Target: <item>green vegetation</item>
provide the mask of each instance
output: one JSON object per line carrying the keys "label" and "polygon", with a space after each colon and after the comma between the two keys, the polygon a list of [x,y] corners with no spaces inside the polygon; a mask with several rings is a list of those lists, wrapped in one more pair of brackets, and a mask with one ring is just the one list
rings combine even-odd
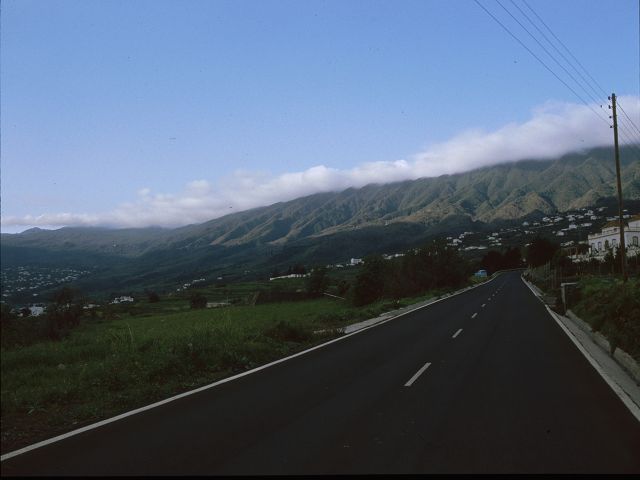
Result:
{"label": "green vegetation", "polygon": [[307,293],[311,296],[320,296],[329,286],[329,281],[327,273],[327,268],[322,266],[314,268],[310,275],[306,284]]}
{"label": "green vegetation", "polygon": [[523,267],[520,249],[518,248],[507,248],[503,253],[496,250],[491,250],[484,255],[481,261],[481,267],[486,270],[488,274],[492,274],[500,270],[514,269]]}
{"label": "green vegetation", "polygon": [[[306,347],[336,334],[319,317],[323,314],[328,318],[344,316],[338,305],[329,300],[246,307],[199,310],[145,317],[127,315],[111,320],[99,319],[86,321],[60,341],[41,341],[25,347],[2,348],[2,431],[3,450],[69,429],[70,425],[79,425],[116,414],[270,361]],[[314,335],[313,331],[323,327],[326,333]]]}
{"label": "green vegetation", "polygon": [[535,237],[527,249],[526,255],[528,266],[533,268],[541,266],[551,261],[556,253],[560,251],[560,246],[556,243],[540,237]]}
{"label": "green vegetation", "polygon": [[207,303],[207,298],[199,292],[195,292],[191,295],[190,300],[190,304],[192,309],[202,309],[206,307]]}
{"label": "green vegetation", "polygon": [[[192,278],[215,278],[233,272],[235,282],[265,279],[273,271],[286,272],[296,266],[344,262],[353,257],[361,258],[370,254],[391,253],[417,247],[436,236],[459,235],[465,231],[484,232],[496,231],[508,221],[593,205],[615,191],[615,172],[608,149],[600,148],[547,161],[526,161],[494,166],[460,174],[351,189],[342,192],[320,193],[289,201],[228,215],[204,223],[171,230],[157,228],[135,229],[67,228],[51,231],[34,229],[20,234],[2,234],[0,254],[3,267],[73,267],[86,272],[73,285],[90,295],[105,297],[111,291],[149,289],[164,294]],[[621,149],[623,188],[626,208],[636,209],[640,195],[637,180],[640,166],[630,149]],[[10,301],[20,303],[32,301],[31,293],[50,294],[44,288],[37,292],[12,290]],[[579,229],[567,233],[563,240],[577,240]],[[510,246],[526,243],[514,238]]]}
{"label": "green vegetation", "polygon": [[576,314],[590,325],[593,331],[601,332],[609,341],[611,346],[611,354],[618,346],[640,362],[640,278],[632,278],[624,285],[621,280],[609,278],[586,278],[579,281],[580,288],[574,305],[570,307]]}
{"label": "green vegetation", "polygon": [[[448,289],[444,287],[415,297],[390,300],[379,300],[359,308],[347,301],[322,297],[292,302],[255,305],[237,303],[229,307],[210,309],[190,309],[191,292],[141,301],[134,304],[106,305],[97,311],[87,310],[77,326],[52,340],[46,334],[23,337],[26,325],[46,327],[47,317],[14,318],[3,305],[2,318],[2,384],[1,403],[3,452],[127,411],[283,357],[340,335],[340,327],[442,294]],[[208,298],[218,291],[217,299],[229,296],[239,299],[248,297],[258,287],[286,290],[304,290],[306,282],[313,284],[318,278],[336,292],[353,281],[354,272],[323,272],[319,268],[316,279],[288,279],[260,284],[211,286],[196,290],[196,294]]]}
{"label": "green vegetation", "polygon": [[386,261],[381,256],[375,255],[365,258],[364,265],[357,277],[351,296],[354,305],[365,305],[381,298],[397,299],[408,294],[415,295],[434,289],[459,287],[468,283],[471,267],[460,255],[457,249],[448,245],[445,240],[435,240],[428,243],[421,248],[409,251],[402,257]]}

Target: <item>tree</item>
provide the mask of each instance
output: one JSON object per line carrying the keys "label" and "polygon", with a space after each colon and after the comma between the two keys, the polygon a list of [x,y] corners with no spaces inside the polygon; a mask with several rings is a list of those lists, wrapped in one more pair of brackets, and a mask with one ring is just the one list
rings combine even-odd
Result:
{"label": "tree", "polygon": [[294,265],[289,267],[286,274],[288,275],[297,274],[303,275],[306,274],[306,268],[301,264],[296,264]]}
{"label": "tree", "polygon": [[499,251],[493,250],[489,250],[483,257],[481,261],[481,265],[487,272],[490,275],[499,270],[503,268],[504,259],[502,255]]}
{"label": "tree", "polygon": [[350,287],[350,286],[349,282],[343,279],[341,280],[340,280],[337,286],[337,291],[339,296],[344,296],[349,291]]}
{"label": "tree", "polygon": [[437,239],[430,242],[418,251],[418,266],[424,270],[421,272],[424,283],[421,287],[425,290],[432,288],[437,288],[461,285],[466,280],[469,273],[469,266],[465,260],[461,257],[457,249],[447,244],[446,240],[442,239]]}
{"label": "tree", "polygon": [[327,289],[328,285],[327,268],[323,266],[319,267],[315,267],[308,278],[307,283],[307,293],[312,296],[319,296]]}
{"label": "tree", "polygon": [[74,301],[78,296],[76,291],[69,287],[65,286],[58,290],[53,293],[52,298],[53,302],[58,305],[68,305],[74,302]]}
{"label": "tree", "polygon": [[508,248],[506,252],[504,253],[503,258],[502,268],[507,269],[520,268],[522,265],[521,253],[519,248],[514,247],[512,248]]}
{"label": "tree", "polygon": [[410,284],[404,274],[403,269],[404,265],[402,261],[397,261],[400,259],[394,259],[386,263],[387,265],[385,278],[384,297],[391,298],[397,300],[409,294]]}
{"label": "tree", "polygon": [[47,308],[46,322],[47,326],[47,333],[50,339],[60,339],[67,335],[71,330],[79,325],[85,302],[85,299],[80,291],[67,287],[63,287],[53,293],[52,298],[53,303]]}
{"label": "tree", "polygon": [[532,241],[527,250],[527,258],[526,258],[528,266],[533,267],[537,267],[545,264],[552,260],[554,253],[560,249],[558,245],[541,237],[535,237]]}
{"label": "tree", "polygon": [[192,309],[201,309],[206,307],[207,302],[207,298],[203,295],[201,293],[195,292],[191,294],[190,301],[190,305]]}
{"label": "tree", "polygon": [[588,244],[584,244],[580,243],[576,246],[576,252],[579,254],[584,254],[588,253],[590,248]]}
{"label": "tree", "polygon": [[385,272],[384,263],[384,258],[380,255],[370,255],[364,258],[364,264],[361,270],[357,275],[355,284],[353,289],[353,303],[357,306],[366,305],[382,297],[384,290],[384,276]]}
{"label": "tree", "polygon": [[553,257],[551,261],[553,267],[559,271],[561,277],[575,275],[577,272],[577,268],[575,265],[567,255],[566,253],[559,249],[555,252]]}
{"label": "tree", "polygon": [[0,306],[0,324],[4,326],[5,325],[9,324],[15,319],[15,315],[13,314],[11,310],[12,310],[11,306],[5,303],[1,303]]}
{"label": "tree", "polygon": [[14,330],[15,316],[12,312],[12,307],[5,303],[0,303],[0,338],[3,346],[10,343],[13,339],[11,333],[12,330]]}

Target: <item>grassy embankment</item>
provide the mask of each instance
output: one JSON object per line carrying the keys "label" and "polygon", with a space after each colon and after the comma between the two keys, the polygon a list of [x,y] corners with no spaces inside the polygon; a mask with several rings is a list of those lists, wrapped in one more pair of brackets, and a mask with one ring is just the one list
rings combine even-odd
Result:
{"label": "grassy embankment", "polygon": [[443,292],[432,292],[427,295],[394,302],[385,300],[358,308],[339,300],[325,298],[293,302],[199,310],[190,310],[185,298],[169,298],[156,303],[142,302],[136,306],[120,307],[120,313],[85,320],[64,339],[57,341],[41,341],[22,347],[3,347],[1,352],[2,366],[1,412],[2,420],[2,452],[8,451],[153,402],[283,357],[340,335],[336,328],[438,295]]}
{"label": "grassy embankment", "polygon": [[614,278],[584,278],[579,281],[580,287],[575,304],[570,306],[571,310],[590,325],[593,331],[599,331],[609,340],[612,350],[619,347],[640,362],[640,278],[632,278],[624,285],[620,279]]}

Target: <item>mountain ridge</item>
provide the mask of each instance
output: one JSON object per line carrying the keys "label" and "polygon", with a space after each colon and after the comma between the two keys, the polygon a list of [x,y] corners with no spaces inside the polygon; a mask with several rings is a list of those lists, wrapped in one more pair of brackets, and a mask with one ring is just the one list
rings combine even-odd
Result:
{"label": "mountain ridge", "polygon": [[[2,245],[34,247],[55,250],[86,250],[94,253],[131,257],[166,248],[235,247],[254,244],[279,246],[307,238],[318,238],[356,229],[400,223],[416,223],[426,227],[434,225],[449,216],[467,216],[472,221],[487,222],[516,219],[537,211],[547,214],[592,205],[600,198],[615,196],[615,169],[610,148],[601,148],[582,153],[572,153],[555,160],[526,160],[484,167],[469,172],[383,184],[373,184],[336,192],[324,192],[231,214],[202,223],[171,229],[157,227],[114,229],[99,227],[66,227],[52,231],[34,228],[19,234],[2,234]],[[631,149],[622,149],[621,162],[625,198],[640,199],[640,160],[632,156]]]}

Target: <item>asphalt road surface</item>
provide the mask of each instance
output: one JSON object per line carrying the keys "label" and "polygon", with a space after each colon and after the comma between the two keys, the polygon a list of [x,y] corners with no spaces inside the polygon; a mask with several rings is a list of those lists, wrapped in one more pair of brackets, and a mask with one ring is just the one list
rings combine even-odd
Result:
{"label": "asphalt road surface", "polygon": [[279,364],[167,404],[3,461],[2,475],[33,474],[314,474],[546,472],[640,473],[640,424],[564,333],[514,271],[474,289]]}

